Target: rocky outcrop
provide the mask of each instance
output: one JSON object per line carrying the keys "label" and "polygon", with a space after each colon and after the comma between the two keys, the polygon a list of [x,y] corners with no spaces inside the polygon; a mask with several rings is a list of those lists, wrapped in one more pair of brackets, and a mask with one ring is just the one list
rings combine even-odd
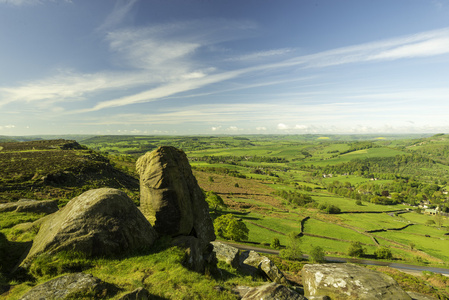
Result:
{"label": "rocky outcrop", "polygon": [[273,282],[281,284],[287,284],[287,281],[284,275],[271,260],[266,257],[261,255],[256,252],[251,250],[252,251],[245,251],[240,254],[240,268],[242,272],[249,274],[253,276],[261,276],[268,279]]}
{"label": "rocky outcrop", "polygon": [[20,300],[51,299],[84,299],[88,299],[101,299],[107,296],[112,296],[118,292],[118,288],[111,284],[106,283],[95,277],[89,274],[79,273],[75,273],[56,278],[33,288],[20,298]]}
{"label": "rocky outcrop", "polygon": [[219,261],[223,261],[228,264],[237,269],[239,266],[240,261],[239,260],[239,250],[236,248],[226,244],[216,241],[215,241],[211,243],[213,246],[213,251],[215,252],[216,256]]}
{"label": "rocky outcrop", "polygon": [[211,273],[215,272],[217,261],[215,254],[212,250],[213,246],[208,242],[206,242],[198,238],[191,236],[179,236],[173,239],[173,245],[177,246],[185,250],[186,255],[183,262],[184,266],[196,272],[203,273],[207,270]]}
{"label": "rocky outcrop", "polygon": [[438,300],[438,298],[435,298],[430,296],[415,292],[407,291],[407,294],[414,300]]}
{"label": "rocky outcrop", "polygon": [[394,279],[385,274],[352,264],[308,264],[303,267],[302,272],[303,283],[306,297],[308,298],[328,296],[331,299],[361,299],[365,300],[372,299],[410,300],[411,298],[407,293],[402,290]]}
{"label": "rocky outcrop", "polygon": [[140,202],[142,211],[157,232],[163,235],[177,236],[182,235],[192,235],[206,242],[214,241],[215,237],[212,221],[209,215],[209,209],[203,193],[192,173],[187,157],[184,152],[173,147],[164,146],[146,154],[139,158],[136,164],[137,171],[140,175],[140,187],[141,195]]}
{"label": "rocky outcrop", "polygon": [[41,201],[26,199],[22,199],[18,201],[10,203],[0,204],[0,212],[14,211],[19,212],[24,212],[41,213],[50,214],[55,212],[59,210],[58,205],[58,200]]}
{"label": "rocky outcrop", "polygon": [[283,285],[275,283],[270,283],[257,287],[246,287],[240,286],[236,287],[233,291],[243,300],[261,300],[259,299],[268,300],[302,300],[307,298],[290,289]]}
{"label": "rocky outcrop", "polygon": [[84,253],[89,257],[100,256],[109,256],[132,252],[142,248],[150,247],[158,235],[148,221],[138,209],[130,198],[123,192],[116,189],[102,188],[88,191],[73,199],[62,209],[55,214],[47,216],[42,223],[39,231],[33,242],[32,247],[22,266],[26,266],[29,261],[36,256],[45,252],[52,253],[62,251],[76,251]]}

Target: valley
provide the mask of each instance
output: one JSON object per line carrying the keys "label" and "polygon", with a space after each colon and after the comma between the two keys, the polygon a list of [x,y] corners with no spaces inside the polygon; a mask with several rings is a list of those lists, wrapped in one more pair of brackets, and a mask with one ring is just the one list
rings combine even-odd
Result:
{"label": "valley", "polygon": [[[355,259],[347,252],[354,243],[363,247],[363,253],[357,258],[391,263],[443,268],[449,268],[449,184],[449,136],[439,134],[426,136],[325,136],[317,135],[295,136],[131,136],[81,136],[74,145],[66,142],[50,143],[43,141],[25,149],[19,147],[27,143],[8,142],[0,144],[1,181],[0,200],[5,204],[22,198],[58,200],[61,208],[72,198],[91,188],[107,186],[124,189],[135,203],[139,205],[138,177],[135,167],[136,160],[142,155],[163,145],[173,146],[183,150],[187,155],[195,177],[204,192],[215,192],[225,203],[210,210],[212,220],[229,213],[241,221],[249,228],[248,240],[237,241],[242,245],[280,251],[289,247],[291,235],[297,236],[301,253],[307,256],[319,247],[326,256]],[[12,229],[15,225],[42,217],[10,212],[0,214],[0,231],[10,239],[26,243],[33,239]],[[294,279],[296,271],[287,263],[284,269]],[[392,256],[379,257],[378,249],[387,249]],[[274,258],[282,265],[289,260]],[[273,248],[274,240],[279,240],[279,247]],[[442,296],[449,292],[441,289]]]}

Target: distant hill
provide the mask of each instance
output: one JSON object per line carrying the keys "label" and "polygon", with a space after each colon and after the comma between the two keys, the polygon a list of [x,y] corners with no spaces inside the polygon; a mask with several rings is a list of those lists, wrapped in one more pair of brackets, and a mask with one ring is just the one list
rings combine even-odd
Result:
{"label": "distant hill", "polygon": [[0,202],[8,202],[17,200],[21,198],[42,199],[70,199],[88,189],[102,187],[111,187],[123,189],[131,195],[138,193],[139,185],[137,179],[115,168],[107,158],[93,151],[73,140],[58,139],[60,140],[43,140],[24,142],[0,142]]}

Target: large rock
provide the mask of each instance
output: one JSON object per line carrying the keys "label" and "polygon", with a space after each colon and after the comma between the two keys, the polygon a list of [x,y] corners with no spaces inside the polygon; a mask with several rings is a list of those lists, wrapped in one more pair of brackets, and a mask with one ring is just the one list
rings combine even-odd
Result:
{"label": "large rock", "polygon": [[131,252],[143,248],[150,247],[158,235],[148,221],[125,193],[116,189],[102,188],[88,191],[73,199],[62,209],[55,214],[47,216],[42,223],[39,231],[33,242],[30,252],[22,265],[26,266],[26,263],[39,254],[46,252],[52,253],[62,251],[78,251],[84,253],[89,257],[98,256],[108,256]]}
{"label": "large rock", "polygon": [[239,250],[236,248],[226,244],[216,241],[215,241],[211,243],[213,246],[213,251],[215,252],[216,256],[219,261],[223,261],[228,264],[237,269],[239,266]]}
{"label": "large rock", "polygon": [[173,244],[185,250],[186,254],[183,263],[189,269],[200,273],[204,273],[208,270],[208,273],[214,273],[217,265],[217,260],[212,244],[211,244],[200,239],[192,236],[179,236],[173,239]]}
{"label": "large rock", "polygon": [[42,200],[42,201],[26,199],[22,199],[18,201],[10,203],[0,204],[0,212],[14,211],[19,212],[24,212],[41,213],[50,214],[58,211],[58,200]]}
{"label": "large rock", "polygon": [[140,175],[140,188],[141,196],[140,201],[142,211],[158,233],[171,236],[190,235],[197,237],[207,242],[215,240],[214,228],[209,213],[208,205],[204,195],[195,178],[192,173],[187,157],[184,152],[173,147],[164,146],[146,154],[139,158],[136,164],[137,171]]}
{"label": "large rock", "polygon": [[240,254],[240,269],[245,273],[249,274],[253,276],[261,276],[266,278],[276,283],[281,284],[287,284],[287,280],[281,270],[268,258],[257,253],[257,252],[250,250],[252,251],[245,251]]}
{"label": "large rock", "polygon": [[37,286],[33,288],[20,298],[20,300],[52,299],[102,299],[108,296],[112,296],[118,292],[118,288],[111,284],[106,283],[95,277],[89,274],[80,273],[76,273],[59,277]]}
{"label": "large rock", "polygon": [[251,288],[246,292],[242,298],[242,300],[258,300],[262,299],[265,300],[302,300],[307,298],[290,289],[283,285],[278,284],[273,282],[273,283],[266,284],[255,288]]}
{"label": "large rock", "polygon": [[364,300],[373,299],[409,300],[412,299],[406,292],[402,290],[394,279],[385,274],[352,264],[306,264],[302,270],[302,275],[305,294],[307,298],[328,296],[331,299],[360,299]]}

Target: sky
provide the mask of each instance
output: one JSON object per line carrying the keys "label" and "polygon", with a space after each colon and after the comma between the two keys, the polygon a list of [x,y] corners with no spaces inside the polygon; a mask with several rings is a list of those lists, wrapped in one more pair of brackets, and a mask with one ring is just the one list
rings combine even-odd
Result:
{"label": "sky", "polygon": [[108,0],[0,0],[0,135],[87,134],[197,135],[240,134],[336,134],[449,133],[449,1],[443,0]]}

